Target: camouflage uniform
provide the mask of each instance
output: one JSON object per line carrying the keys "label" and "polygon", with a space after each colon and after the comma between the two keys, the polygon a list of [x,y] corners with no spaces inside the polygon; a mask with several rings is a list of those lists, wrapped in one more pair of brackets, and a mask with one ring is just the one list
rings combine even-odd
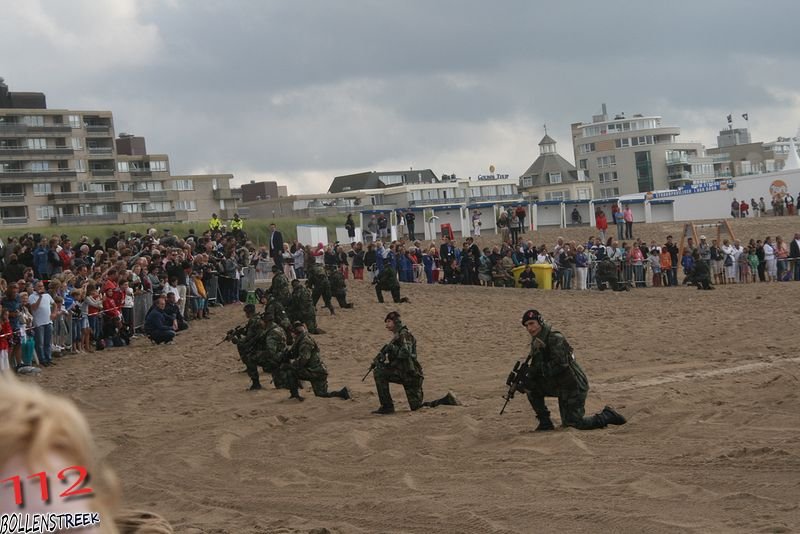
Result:
{"label": "camouflage uniform", "polygon": [[545,403],[545,397],[558,397],[560,417],[563,425],[585,430],[605,427],[611,421],[606,418],[605,411],[589,417],[585,417],[585,402],[589,387],[588,380],[585,374],[574,358],[572,349],[563,335],[544,323],[540,331],[531,343],[531,362],[525,386],[528,399],[541,424],[553,426],[550,420],[550,413]]}
{"label": "camouflage uniform", "polygon": [[[254,351],[249,354],[246,362],[248,375],[255,385],[259,384],[259,378],[258,367],[261,366],[264,372],[272,374],[278,370],[283,360],[286,346],[286,337],[282,328],[275,323],[270,321],[256,344]],[[273,376],[273,382],[276,388],[284,386],[280,380],[276,380],[276,376]]]}
{"label": "camouflage uniform", "polygon": [[274,274],[269,291],[270,296],[278,301],[281,305],[286,306],[289,304],[290,296],[289,281],[283,272],[279,271]]}
{"label": "camouflage uniform", "polygon": [[242,362],[246,365],[248,356],[254,350],[256,343],[264,331],[263,324],[260,315],[256,314],[249,318],[246,324],[245,332],[243,336],[235,338],[232,341],[236,346]]}
{"label": "camouflage uniform", "polygon": [[353,308],[352,304],[347,302],[346,295],[346,282],[343,273],[337,269],[331,269],[328,276],[332,294],[337,300],[341,308]]}
{"label": "camouflage uniform", "polygon": [[422,369],[417,359],[416,346],[416,341],[414,337],[398,318],[395,322],[395,332],[392,341],[383,347],[376,360],[376,366],[374,370],[374,379],[382,409],[393,410],[393,402],[390,392],[389,383],[403,384],[411,410],[418,410],[423,404],[423,391],[422,386],[424,378]]}
{"label": "camouflage uniform", "polygon": [[317,328],[316,317],[316,310],[312,302],[310,290],[301,284],[297,284],[294,288],[291,299],[288,311],[289,317],[291,321],[300,321],[306,325],[310,333],[317,333],[322,332]]}
{"label": "camouflage uniform", "polygon": [[390,265],[385,265],[383,269],[379,272],[374,281],[377,298],[379,303],[383,303],[384,301],[382,291],[390,291],[394,302],[398,303],[407,301],[408,300],[400,297],[400,285],[395,271]]}
{"label": "camouflage uniform", "polygon": [[613,289],[615,291],[623,291],[628,289],[627,285],[619,282],[615,263],[608,259],[604,259],[598,264],[595,277],[598,290],[602,290],[606,289],[605,284],[607,283],[609,288]]}
{"label": "camouflage uniform", "polygon": [[711,283],[711,276],[708,262],[707,261],[696,258],[694,267],[690,274],[687,277],[687,284],[694,285],[699,289],[710,290],[715,288]]}
{"label": "camouflage uniform", "polygon": [[283,305],[277,299],[270,297],[265,307],[265,314],[272,314],[274,322],[282,327],[287,337],[287,345],[292,343],[291,334],[291,320]]}
{"label": "camouflage uniform", "polygon": [[331,301],[331,287],[327,276],[321,266],[315,264],[308,274],[307,284],[312,291],[312,301],[315,308],[321,296],[327,309],[328,308],[333,315],[334,311]]}
{"label": "camouflage uniform", "polygon": [[289,357],[290,361],[283,364],[280,370],[282,377],[281,381],[287,384],[289,390],[296,391],[300,388],[300,380],[309,381],[316,397],[335,397],[350,398],[345,389],[329,393],[327,380],[328,372],[320,357],[320,353],[318,345],[308,333],[302,332],[298,336],[290,351]]}

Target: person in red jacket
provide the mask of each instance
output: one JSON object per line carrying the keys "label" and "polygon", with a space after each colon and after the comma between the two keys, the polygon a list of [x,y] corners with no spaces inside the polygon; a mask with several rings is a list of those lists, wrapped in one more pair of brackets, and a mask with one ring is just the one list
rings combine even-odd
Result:
{"label": "person in red jacket", "polygon": [[599,209],[596,214],[596,226],[599,232],[599,236],[601,241],[605,242],[606,236],[606,231],[608,228],[608,222],[605,214],[603,210]]}

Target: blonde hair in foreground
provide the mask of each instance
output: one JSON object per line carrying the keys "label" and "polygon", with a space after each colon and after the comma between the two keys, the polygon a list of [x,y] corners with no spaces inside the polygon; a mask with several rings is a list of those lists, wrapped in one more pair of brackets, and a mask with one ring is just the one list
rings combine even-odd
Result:
{"label": "blonde hair in foreground", "polygon": [[[3,513],[15,512],[32,513],[64,512],[74,507],[74,503],[61,508],[56,475],[63,468],[75,465],[84,467],[88,474],[86,485],[92,488],[94,495],[80,503],[89,510],[100,514],[100,525],[90,530],[97,534],[172,533],[170,525],[157,515],[146,512],[129,512],[115,513],[119,495],[119,484],[112,471],[97,460],[98,456],[87,421],[73,403],[67,399],[48,393],[37,386],[22,383],[12,375],[0,375],[0,473],[8,472],[5,476],[26,476],[31,473],[46,471],[51,480],[51,501],[49,505],[41,502],[36,491],[29,491],[26,487],[24,509],[2,510]],[[120,529],[114,524],[118,520]]]}

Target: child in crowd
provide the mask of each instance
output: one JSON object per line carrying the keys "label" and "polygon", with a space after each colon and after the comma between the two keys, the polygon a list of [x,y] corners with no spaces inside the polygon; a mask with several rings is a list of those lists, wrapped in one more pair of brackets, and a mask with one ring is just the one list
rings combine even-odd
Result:
{"label": "child in crowd", "polygon": [[9,372],[11,368],[11,365],[9,359],[9,350],[11,337],[13,333],[9,317],[9,313],[7,309],[3,308],[0,311],[0,373]]}
{"label": "child in crowd", "polygon": [[691,250],[687,247],[683,252],[683,256],[681,260],[681,264],[683,268],[684,277],[684,283],[687,283],[688,278],[691,274],[694,268],[694,259],[691,254]]}
{"label": "child in crowd", "polygon": [[[649,263],[652,273],[652,287],[661,287],[662,285],[661,260],[661,256],[657,249],[651,248],[651,254],[647,258],[647,262]],[[667,253],[668,258],[670,253]]]}
{"label": "child in crowd", "polygon": [[739,279],[739,283],[751,283],[751,274],[750,265],[748,259],[749,251],[744,251],[737,257],[737,263]]}
{"label": "child in crowd", "polygon": [[79,353],[83,352],[82,333],[82,315],[83,293],[82,289],[73,289],[70,294],[72,298],[73,303],[70,309],[72,326],[72,338],[73,348],[75,352]]}
{"label": "child in crowd", "polygon": [[19,312],[19,321],[18,319],[20,338],[20,342],[22,349],[22,359],[23,367],[29,367],[33,364],[35,356],[35,342],[33,332],[33,316],[28,306],[29,302],[29,296],[27,292],[21,292],[20,299],[22,305]]}
{"label": "child in crowd", "polygon": [[757,280],[757,273],[759,261],[755,247],[749,246],[747,254],[747,259],[750,266],[751,278],[754,284]]}
{"label": "child in crowd", "polygon": [[130,282],[126,280],[120,283],[120,291],[123,295],[122,315],[121,315],[123,324],[129,335],[133,334],[134,291],[130,286]]}

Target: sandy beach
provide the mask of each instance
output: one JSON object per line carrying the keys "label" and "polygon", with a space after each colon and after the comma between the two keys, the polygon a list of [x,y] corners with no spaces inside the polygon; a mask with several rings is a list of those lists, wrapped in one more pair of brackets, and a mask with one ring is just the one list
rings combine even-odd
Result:
{"label": "sandy beach", "polygon": [[[724,286],[708,292],[686,287],[638,289],[627,293],[529,290],[413,284],[402,285],[410,304],[378,304],[370,284],[350,281],[350,297],[356,308],[319,313],[319,324],[328,334],[316,336],[329,371],[330,388],[350,387],[353,400],[316,399],[307,386],[303,404],[289,399],[285,390],[246,391],[249,382],[232,344],[216,345],[228,329],[244,321],[241,305],[215,309],[212,321],[196,322],[169,347],[157,347],[141,337],[129,348],[63,357],[35,381],[74,400],[88,417],[103,454],[122,480],[126,504],[160,512],[182,533],[467,533],[594,532],[711,533],[794,532],[800,530],[800,360],[796,330],[800,320],[800,283]],[[612,404],[629,419],[628,425],[592,431],[566,429],[534,434],[534,415],[525,397],[519,394],[500,417],[505,378],[514,362],[528,353],[530,338],[520,323],[521,312],[533,307],[568,338],[590,381],[587,413]],[[399,412],[388,417],[369,414],[378,404],[372,380],[360,381],[379,348],[389,339],[382,318],[396,308],[417,339],[428,401],[452,391],[464,405],[410,412],[401,386],[391,388]],[[779,231],[789,240],[800,219],[778,221],[786,228],[760,221],[733,223],[741,238]],[[556,235],[585,239],[594,229],[540,231],[534,241],[552,244]],[[666,231],[680,235],[680,223],[642,227],[642,237],[663,240]],[[559,424],[555,399],[547,401]]]}

